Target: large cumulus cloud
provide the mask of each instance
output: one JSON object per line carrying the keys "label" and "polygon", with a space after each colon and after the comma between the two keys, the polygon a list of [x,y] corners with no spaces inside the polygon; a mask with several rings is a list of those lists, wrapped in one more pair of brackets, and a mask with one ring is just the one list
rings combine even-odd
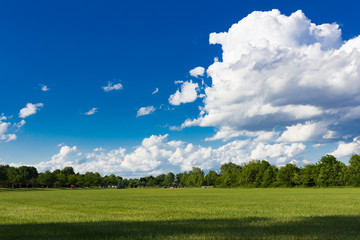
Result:
{"label": "large cumulus cloud", "polygon": [[293,143],[259,144],[253,141],[247,140],[236,140],[225,144],[217,148],[209,147],[187,143],[182,141],[168,140],[168,135],[153,135],[144,139],[140,145],[129,151],[121,147],[107,151],[98,151],[99,148],[87,153],[83,152],[75,146],[61,146],[59,152],[53,155],[49,161],[44,161],[33,165],[41,171],[49,170],[61,169],[67,166],[73,166],[76,171],[83,173],[88,171],[99,172],[102,174],[110,174],[114,173],[126,177],[137,177],[149,175],[156,175],[171,171],[176,173],[182,171],[186,171],[191,170],[194,165],[205,170],[213,169],[218,170],[221,164],[232,162],[239,164],[245,163],[253,159],[265,159],[274,164],[281,165],[285,162],[297,160],[299,154],[305,151],[306,147],[301,143]]}
{"label": "large cumulus cloud", "polygon": [[[305,141],[322,142],[338,140],[342,136],[355,134],[359,131],[352,123],[359,121],[360,114],[360,36],[345,42],[341,37],[341,31],[336,23],[317,25],[311,22],[302,11],[298,11],[288,16],[282,15],[277,9],[267,12],[254,12],[235,24],[226,32],[210,34],[210,44],[220,44],[223,52],[221,61],[215,61],[207,70],[207,75],[212,79],[212,84],[205,88],[204,104],[199,115],[196,119],[187,119],[181,127],[200,126],[215,126],[219,131],[209,140],[224,139],[240,136],[254,137],[266,133],[274,137],[273,142],[298,142]],[[281,134],[274,134],[275,129]]]}

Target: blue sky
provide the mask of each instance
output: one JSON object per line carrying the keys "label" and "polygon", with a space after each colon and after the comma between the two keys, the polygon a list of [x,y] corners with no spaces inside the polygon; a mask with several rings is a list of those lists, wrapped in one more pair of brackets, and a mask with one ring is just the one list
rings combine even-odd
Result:
{"label": "blue sky", "polygon": [[[341,4],[337,1],[225,1],[154,1],[77,1],[46,2],[11,1],[0,3],[0,112],[2,128],[0,132],[0,162],[4,164],[18,164],[35,165],[41,170],[58,168],[71,164],[79,171],[98,171],[104,174],[115,173],[127,176],[134,176],[186,170],[193,165],[207,169],[217,169],[224,162],[233,161],[239,164],[255,157],[265,159],[277,165],[293,162],[300,165],[317,161],[325,153],[333,153],[346,162],[350,154],[357,153],[360,148],[357,126],[359,122],[357,91],[359,67],[357,52],[360,48],[357,41],[341,53],[332,53],[360,34],[358,8],[360,4],[353,0]],[[300,22],[288,29],[286,24],[272,25],[271,19],[286,17],[291,22],[290,14],[302,9],[303,15],[291,15]],[[213,44],[209,44],[209,35],[213,33],[228,32],[230,27],[240,21],[243,26],[232,30],[240,35],[227,36],[225,41],[218,35],[213,38]],[[316,26],[335,23],[320,33],[321,26],[309,36],[302,30],[310,21]],[[283,41],[265,30],[272,28],[285,36]],[[197,76],[188,71],[201,66],[205,72]],[[291,77],[292,69],[298,63],[302,71]],[[139,117],[138,111],[152,106],[153,110]],[[247,20],[242,20],[255,11],[264,13]],[[253,46],[251,54],[239,41]],[[119,89],[104,91],[104,87],[117,85]],[[263,43],[253,40],[259,36],[269,42]],[[309,48],[320,44],[321,52]],[[271,63],[267,62],[267,55],[275,57]],[[201,118],[199,108],[203,109],[206,118]],[[244,37],[248,25],[250,39]],[[254,69],[239,73],[238,68],[249,69]],[[233,91],[226,93],[227,83]],[[28,113],[20,117],[21,108]],[[95,107],[92,115],[85,114]],[[254,84],[254,89],[244,83]],[[278,83],[283,76],[285,83]],[[212,86],[215,76],[217,84]],[[271,71],[265,65],[277,70]],[[270,11],[278,8],[278,13]],[[308,64],[312,61],[320,65]],[[311,84],[319,79],[318,84]]]}

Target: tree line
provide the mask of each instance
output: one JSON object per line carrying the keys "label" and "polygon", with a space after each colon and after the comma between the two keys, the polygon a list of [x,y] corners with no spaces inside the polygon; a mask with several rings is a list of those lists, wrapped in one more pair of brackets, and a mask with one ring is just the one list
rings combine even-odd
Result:
{"label": "tree line", "polygon": [[58,169],[52,172],[48,170],[42,173],[38,173],[37,168],[30,166],[26,166],[14,167],[6,165],[0,165],[0,187],[10,188],[47,187],[108,187],[127,188],[150,187],[165,187],[169,186],[192,187],[210,186],[226,188],[235,187],[295,187],[299,186],[308,187],[349,186],[360,186],[360,156],[355,154],[350,158],[349,165],[337,160],[334,156],[330,155],[323,156],[320,161],[314,164],[309,164],[302,167],[290,163],[279,168],[264,160],[253,160],[245,164],[238,165],[231,162],[221,165],[219,172],[211,170],[206,174],[199,167],[193,167],[192,170],[179,173],[175,175],[171,172],[155,176],[149,176],[138,178],[132,178],[128,179],[112,174],[108,176],[101,176],[99,173],[87,172],[85,174],[75,173],[73,167],[66,167],[62,170]]}

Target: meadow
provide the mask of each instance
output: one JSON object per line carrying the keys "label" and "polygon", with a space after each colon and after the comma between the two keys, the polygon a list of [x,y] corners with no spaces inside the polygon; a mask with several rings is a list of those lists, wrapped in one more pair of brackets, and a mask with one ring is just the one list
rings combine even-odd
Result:
{"label": "meadow", "polygon": [[220,189],[216,188],[208,189],[197,188],[177,189],[148,189],[0,189],[0,239],[162,239],[360,239],[360,188],[316,188]]}

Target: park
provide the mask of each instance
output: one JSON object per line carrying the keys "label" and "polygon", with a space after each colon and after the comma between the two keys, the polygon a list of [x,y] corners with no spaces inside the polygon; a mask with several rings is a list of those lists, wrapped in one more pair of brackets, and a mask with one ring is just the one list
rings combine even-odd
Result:
{"label": "park", "polygon": [[360,189],[352,187],[330,187],[326,188],[192,188],[171,189],[167,188],[100,189],[96,188],[70,189],[41,188],[27,189],[0,189],[0,233],[1,239],[160,239],[360,239],[360,231],[358,227],[360,223]]}

